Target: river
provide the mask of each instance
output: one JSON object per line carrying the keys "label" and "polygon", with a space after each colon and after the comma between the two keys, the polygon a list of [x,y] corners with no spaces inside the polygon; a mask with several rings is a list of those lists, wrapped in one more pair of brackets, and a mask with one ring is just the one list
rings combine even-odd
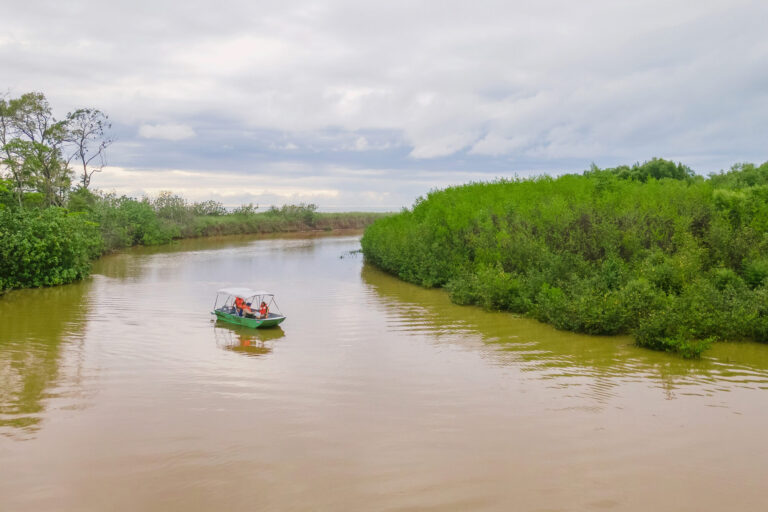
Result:
{"label": "river", "polygon": [[[444,292],[411,286],[364,264],[359,252],[359,235],[264,238],[245,237],[187,240],[164,248],[138,248],[100,259],[87,281],[57,288],[15,291],[0,298],[0,511],[313,510],[393,511],[397,510],[640,511],[765,510],[768,468],[768,345],[748,343],[719,344],[697,362],[634,347],[628,337],[591,337],[562,332],[530,320],[451,304]],[[213,323],[210,313],[216,289],[235,284],[271,290],[287,319],[280,328],[254,331]]]}

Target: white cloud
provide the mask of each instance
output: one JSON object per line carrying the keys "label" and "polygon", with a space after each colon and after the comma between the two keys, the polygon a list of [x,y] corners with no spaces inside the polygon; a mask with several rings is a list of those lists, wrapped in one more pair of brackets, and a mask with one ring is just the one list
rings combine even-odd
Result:
{"label": "white cloud", "polygon": [[139,133],[140,137],[150,139],[159,139],[175,141],[186,139],[193,137],[196,135],[194,130],[189,126],[181,124],[157,124],[155,125],[145,124],[139,127]]}
{"label": "white cloud", "polygon": [[282,204],[293,202],[327,200],[338,197],[340,192],[322,181],[281,176],[277,167],[259,176],[249,174],[225,172],[206,172],[176,169],[154,170],[141,170],[116,167],[108,167],[99,175],[97,184],[100,189],[137,197],[145,195],[154,196],[168,189],[191,201],[206,200],[213,194],[228,204],[239,204],[237,198],[247,198],[251,201],[267,198],[271,198]]}
{"label": "white cloud", "polygon": [[530,142],[530,138],[524,135],[513,136],[509,137],[501,135],[495,132],[491,132],[474,144],[469,152],[471,154],[496,156],[510,153],[526,147]]}
{"label": "white cloud", "polygon": [[411,135],[414,145],[414,147],[410,154],[413,158],[432,158],[450,155],[467,147],[477,139],[477,133],[460,132],[441,135],[435,135],[422,133]]}
{"label": "white cloud", "polygon": [[[135,169],[112,166],[106,168],[94,178],[93,186],[101,190],[134,197],[154,196],[167,189],[192,201],[215,199],[230,207],[251,202],[265,205],[278,205],[302,202],[313,202],[324,208],[336,209],[348,207],[363,210],[384,210],[395,211],[404,206],[410,206],[416,198],[432,188],[456,185],[466,181],[491,180],[500,177],[499,173],[482,172],[458,173],[452,170],[438,171],[410,171],[406,173],[397,169],[376,169],[333,166],[317,166],[307,170],[302,163],[283,161],[264,166],[258,173],[232,172],[220,170],[204,171],[177,169]],[[409,179],[391,179],[396,175]],[[310,170],[310,175],[302,174]]]}
{"label": "white cloud", "polygon": [[[579,170],[590,164],[609,165],[667,155],[687,155],[689,164],[709,172],[742,160],[765,160],[764,122],[768,114],[764,93],[768,68],[754,64],[768,60],[768,44],[761,21],[768,17],[768,3],[744,0],[700,0],[693,9],[689,0],[649,0],[641,2],[546,0],[423,1],[396,0],[375,4],[351,0],[223,1],[214,9],[194,9],[185,4],[138,0],[129,6],[73,0],[65,5],[11,2],[0,18],[0,60],[3,64],[3,84],[14,94],[41,89],[62,112],[82,106],[100,107],[123,129],[110,152],[116,165],[194,168],[242,169],[274,164],[289,154],[304,158],[314,172],[328,172],[336,165],[384,169],[396,180],[412,180],[414,166],[426,171],[445,164],[462,178],[470,168]],[[114,31],[113,19],[132,29]]]}
{"label": "white cloud", "polygon": [[366,138],[361,136],[356,139],[355,144],[355,149],[358,151],[364,151],[368,149],[369,148],[369,144],[367,139]]}

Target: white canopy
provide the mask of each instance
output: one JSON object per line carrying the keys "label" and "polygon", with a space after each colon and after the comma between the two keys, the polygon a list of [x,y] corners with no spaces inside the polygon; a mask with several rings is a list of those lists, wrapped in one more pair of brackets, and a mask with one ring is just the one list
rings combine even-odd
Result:
{"label": "white canopy", "polygon": [[220,289],[217,293],[222,294],[226,294],[230,295],[244,299],[249,298],[255,296],[271,296],[275,295],[267,291],[259,290],[253,290],[248,288],[238,287],[231,287],[229,288],[224,288]]}

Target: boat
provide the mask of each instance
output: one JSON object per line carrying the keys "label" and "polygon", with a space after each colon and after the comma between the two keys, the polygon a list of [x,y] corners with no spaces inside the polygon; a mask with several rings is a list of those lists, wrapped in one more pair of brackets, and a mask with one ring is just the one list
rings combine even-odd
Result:
{"label": "boat", "polygon": [[[232,287],[218,290],[212,313],[220,320],[226,322],[251,328],[258,328],[275,327],[284,321],[286,317],[281,313],[274,299],[274,294],[266,291],[254,290],[247,288]],[[266,303],[268,310],[266,317],[262,317],[259,313],[259,307],[262,302]]]}

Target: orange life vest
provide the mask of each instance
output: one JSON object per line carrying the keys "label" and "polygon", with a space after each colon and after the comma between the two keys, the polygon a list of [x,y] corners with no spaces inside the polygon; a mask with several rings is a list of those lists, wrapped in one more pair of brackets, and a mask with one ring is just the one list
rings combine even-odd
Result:
{"label": "orange life vest", "polygon": [[235,302],[235,306],[240,309],[244,310],[246,312],[252,312],[252,310],[244,300],[238,297],[236,297]]}

